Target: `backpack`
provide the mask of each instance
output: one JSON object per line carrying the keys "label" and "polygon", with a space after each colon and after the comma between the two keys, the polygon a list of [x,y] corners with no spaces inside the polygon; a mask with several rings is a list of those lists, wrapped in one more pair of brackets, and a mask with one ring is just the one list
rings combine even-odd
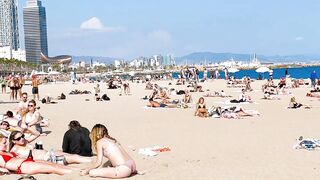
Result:
{"label": "backpack", "polygon": [[110,101],[110,98],[105,94],[103,94],[101,98],[102,100],[106,101]]}
{"label": "backpack", "polygon": [[62,93],[61,92],[60,99],[66,99],[66,95],[65,95]]}

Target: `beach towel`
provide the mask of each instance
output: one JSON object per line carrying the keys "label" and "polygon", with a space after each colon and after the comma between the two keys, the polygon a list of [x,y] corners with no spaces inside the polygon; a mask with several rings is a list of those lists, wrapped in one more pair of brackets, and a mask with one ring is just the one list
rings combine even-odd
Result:
{"label": "beach towel", "polygon": [[[218,101],[213,103],[224,104],[242,104],[240,105],[245,104],[250,104],[250,102],[246,102],[234,103],[230,102],[230,100],[225,100],[227,101]],[[253,102],[253,104],[258,104],[254,102]]]}

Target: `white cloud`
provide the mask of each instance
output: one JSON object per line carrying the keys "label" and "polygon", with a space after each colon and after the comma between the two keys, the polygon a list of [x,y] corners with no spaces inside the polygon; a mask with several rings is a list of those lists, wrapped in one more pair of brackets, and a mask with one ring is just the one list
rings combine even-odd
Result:
{"label": "white cloud", "polygon": [[80,29],[85,30],[95,30],[105,32],[124,32],[127,30],[123,27],[108,27],[104,26],[100,19],[96,17],[92,17],[92,18],[81,23]]}
{"label": "white cloud", "polygon": [[304,39],[304,37],[301,37],[299,36],[294,39],[297,41],[303,41]]}

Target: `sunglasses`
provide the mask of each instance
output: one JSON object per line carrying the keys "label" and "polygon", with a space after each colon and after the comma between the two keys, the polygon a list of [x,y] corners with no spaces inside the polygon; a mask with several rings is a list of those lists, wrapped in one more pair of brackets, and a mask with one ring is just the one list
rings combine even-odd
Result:
{"label": "sunglasses", "polygon": [[32,104],[28,105],[28,107],[34,107],[34,105],[30,105]]}
{"label": "sunglasses", "polygon": [[28,97],[22,97],[26,99]]}
{"label": "sunglasses", "polygon": [[9,126],[9,124],[7,123],[1,123],[0,125],[4,125]]}
{"label": "sunglasses", "polygon": [[15,141],[19,141],[26,136],[23,134],[21,134],[23,135],[19,137],[14,139]]}

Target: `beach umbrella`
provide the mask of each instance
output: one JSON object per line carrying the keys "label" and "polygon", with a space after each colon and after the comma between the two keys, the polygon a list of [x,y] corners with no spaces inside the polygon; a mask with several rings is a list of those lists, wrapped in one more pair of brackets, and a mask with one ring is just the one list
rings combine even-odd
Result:
{"label": "beach umbrella", "polygon": [[48,73],[42,71],[40,72],[36,72],[35,75],[47,75]]}
{"label": "beach umbrella", "polygon": [[228,72],[231,73],[235,73],[239,71],[237,68],[234,68],[232,67],[228,69]]}
{"label": "beach umbrella", "polygon": [[258,73],[263,73],[268,72],[271,70],[267,67],[260,67],[255,71]]}

